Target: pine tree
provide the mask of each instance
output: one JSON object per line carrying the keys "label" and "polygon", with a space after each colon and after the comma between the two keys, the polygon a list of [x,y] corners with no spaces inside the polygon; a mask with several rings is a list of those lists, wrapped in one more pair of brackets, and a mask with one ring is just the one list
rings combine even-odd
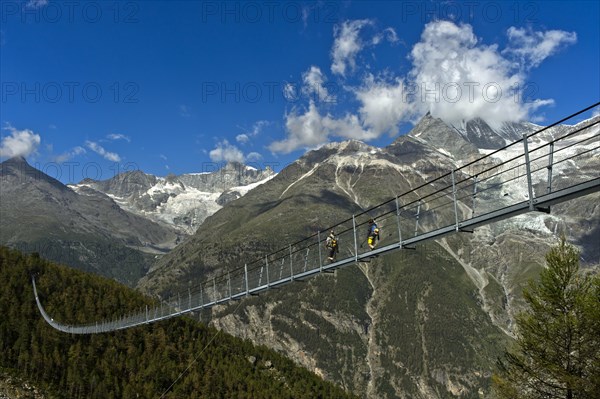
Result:
{"label": "pine tree", "polygon": [[533,399],[544,398],[579,399],[600,397],[599,383],[600,333],[600,284],[598,276],[593,278],[588,274],[581,273],[579,269],[579,252],[563,238],[558,245],[550,250],[546,257],[547,268],[541,273],[539,282],[529,282],[528,288],[524,290],[524,298],[529,308],[516,317],[517,330],[515,346],[507,350],[504,359],[499,361],[500,372],[493,378],[496,392],[500,398],[515,399],[524,398]]}

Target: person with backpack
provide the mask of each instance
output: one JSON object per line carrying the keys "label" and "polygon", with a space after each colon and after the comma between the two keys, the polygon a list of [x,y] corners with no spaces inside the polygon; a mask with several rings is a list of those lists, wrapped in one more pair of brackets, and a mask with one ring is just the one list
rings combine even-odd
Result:
{"label": "person with backpack", "polygon": [[379,229],[373,218],[369,219],[369,225],[367,241],[370,249],[373,250],[376,244],[379,239]]}
{"label": "person with backpack", "polygon": [[328,255],[328,259],[332,262],[334,262],[336,258],[337,253],[339,252],[338,243],[338,239],[334,232],[334,230],[331,230],[329,235],[326,240],[325,246],[329,251]]}

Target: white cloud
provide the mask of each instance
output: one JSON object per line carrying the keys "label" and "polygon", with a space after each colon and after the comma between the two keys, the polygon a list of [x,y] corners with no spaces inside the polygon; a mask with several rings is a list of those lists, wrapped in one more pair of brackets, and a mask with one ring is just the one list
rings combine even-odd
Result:
{"label": "white cloud", "polygon": [[507,31],[510,47],[506,48],[502,53],[513,54],[520,58],[524,68],[526,69],[539,66],[541,62],[561,49],[569,45],[576,43],[578,35],[574,32],[568,32],[560,30],[551,30],[543,32],[539,31],[533,31],[530,29],[511,27]]}
{"label": "white cloud", "polygon": [[269,150],[275,153],[289,153],[300,148],[314,148],[327,142],[330,136],[351,139],[369,140],[375,137],[373,132],[364,130],[358,117],[348,113],[342,118],[334,118],[329,114],[321,115],[314,101],[310,101],[309,106],[305,113],[299,115],[296,109],[286,116],[286,128],[288,135],[286,139],[274,142],[269,145]]}
{"label": "white cloud", "polygon": [[327,80],[321,71],[319,67],[311,66],[308,71],[302,74],[304,84],[302,90],[303,93],[309,98],[331,103],[336,101],[336,97],[328,92],[327,88],[323,85]]}
{"label": "white cloud", "polygon": [[129,142],[131,142],[131,139],[127,136],[122,134],[118,134],[112,133],[113,134],[108,134],[106,137],[110,140],[116,141],[117,140],[123,140]]}
{"label": "white cloud", "polygon": [[169,160],[168,159],[164,154],[159,154],[159,158],[160,158],[165,161]]}
{"label": "white cloud", "polygon": [[304,113],[300,113],[295,109],[285,116],[286,124],[287,138],[270,144],[268,148],[275,153],[288,153],[301,148],[307,149],[316,147],[327,142],[332,138],[353,139],[368,141],[379,137],[383,134],[396,135],[399,130],[399,123],[410,116],[414,111],[412,103],[406,101],[404,82],[398,78],[393,79],[389,82],[369,75],[360,88],[350,89],[361,104],[357,114],[347,113],[342,117],[337,118],[328,113],[324,115],[320,113],[315,101],[311,100],[307,109]]}
{"label": "white cloud", "polygon": [[399,42],[399,39],[396,32],[392,27],[389,27],[384,30],[384,32],[385,36],[388,41],[393,44]]}
{"label": "white cloud", "polygon": [[399,39],[396,32],[392,27],[387,27],[389,28],[384,29],[384,31],[374,36],[371,41],[373,45],[377,45],[378,44],[384,39],[393,44],[399,43]]}
{"label": "white cloud", "polygon": [[298,88],[297,90],[296,84],[292,83],[285,83],[282,90],[283,95],[287,102],[297,102],[299,98]]}
{"label": "white cloud", "polygon": [[340,25],[334,25],[334,41],[331,53],[332,60],[331,71],[334,73],[345,77],[347,68],[354,71],[356,64],[355,58],[365,45],[361,40],[359,36],[360,31],[364,26],[372,24],[372,21],[364,19],[362,20],[345,21]]}
{"label": "white cloud", "polygon": [[19,130],[9,125],[7,125],[4,129],[10,132],[9,136],[2,137],[0,144],[0,157],[5,158],[10,158],[18,156],[26,157],[35,152],[40,144],[41,140],[40,136],[29,129]]}
{"label": "white cloud", "polygon": [[525,77],[522,72],[515,70],[515,64],[500,54],[496,45],[486,45],[479,43],[470,25],[457,25],[448,21],[437,21],[426,24],[420,40],[413,48],[410,56],[414,66],[410,74],[411,84],[410,91],[413,105],[421,114],[430,111],[432,115],[454,125],[459,125],[478,116],[497,128],[502,122],[525,120],[528,113],[542,105],[548,104],[550,100],[542,100],[526,104],[520,102],[519,94],[525,83]]}
{"label": "white cloud", "polygon": [[180,116],[185,117],[187,117],[186,118],[191,116],[191,109],[189,106],[185,105],[180,105],[179,108],[179,112]]}
{"label": "white cloud", "polygon": [[413,112],[413,106],[408,100],[404,83],[400,78],[395,78],[391,82],[387,82],[381,79],[377,80],[370,74],[365,80],[362,87],[354,91],[357,98],[362,104],[359,111],[363,125],[368,128],[370,133],[366,137],[376,138],[386,133],[392,136],[397,135],[399,131],[399,123],[403,120],[407,119]]}
{"label": "white cloud", "polygon": [[231,144],[226,140],[224,140],[216,144],[215,149],[211,150],[209,154],[212,161],[217,162],[225,161],[228,162],[235,162],[244,163],[245,158],[241,150],[240,150],[235,146]]}
{"label": "white cloud", "polygon": [[254,123],[250,129],[248,129],[238,126],[240,129],[244,130],[244,133],[238,134],[236,137],[236,141],[241,144],[247,144],[251,138],[259,135],[266,126],[269,126],[271,122],[264,120],[259,120]]}
{"label": "white cloud", "polygon": [[249,152],[246,157],[247,161],[254,162],[260,161],[263,158],[261,154],[257,152]]}
{"label": "white cloud", "polygon": [[90,141],[86,141],[85,143],[86,147],[100,155],[107,160],[114,162],[120,162],[121,158],[118,154],[111,152],[106,151],[102,146],[95,142]]}
{"label": "white cloud", "polygon": [[86,153],[86,151],[83,147],[79,146],[76,146],[71,150],[55,157],[54,161],[58,163],[62,163],[66,162],[75,157]]}
{"label": "white cloud", "polygon": [[269,145],[269,149],[273,152],[278,153],[289,153],[299,148],[311,148],[325,143],[328,139],[328,133],[325,129],[322,122],[322,117],[319,113],[315,104],[311,101],[308,109],[304,114],[298,115],[294,109],[290,114],[286,115],[286,129],[288,133],[287,139],[273,142]]}
{"label": "white cloud", "polygon": [[39,9],[45,6],[49,3],[49,0],[30,0],[25,4],[25,8],[30,9]]}
{"label": "white cloud", "polygon": [[248,135],[246,134],[240,134],[236,136],[236,141],[241,144],[245,144],[249,142],[250,139]]}

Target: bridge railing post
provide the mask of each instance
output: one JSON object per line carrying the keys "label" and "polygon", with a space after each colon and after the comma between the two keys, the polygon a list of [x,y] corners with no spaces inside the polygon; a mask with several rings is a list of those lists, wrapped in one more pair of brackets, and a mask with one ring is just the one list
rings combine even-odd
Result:
{"label": "bridge railing post", "polygon": [[473,196],[472,205],[472,217],[474,217],[476,212],[475,209],[476,205],[477,187],[478,177],[476,174],[474,177],[473,187],[473,191],[472,198]]}
{"label": "bridge railing post", "polygon": [[307,250],[304,257],[304,265],[303,272],[306,272],[308,268],[309,255],[310,251],[310,247],[306,247]]}
{"label": "bridge railing post", "polygon": [[319,265],[319,271],[321,272],[323,271],[323,267],[322,252],[321,247],[320,230],[318,230],[317,235],[318,247]]}
{"label": "bridge railing post", "polygon": [[290,243],[289,247],[290,263],[290,280],[292,281],[294,280],[293,265],[293,260],[292,247]]}
{"label": "bridge railing post", "polygon": [[269,265],[267,256],[265,256],[265,264],[266,272],[267,288],[270,288],[269,269]]}
{"label": "bridge railing post", "polygon": [[217,300],[217,294],[216,283],[216,279],[217,278],[213,277],[213,287],[214,301],[216,304]]}
{"label": "bridge railing post", "polygon": [[398,196],[396,196],[395,199],[396,213],[397,219],[397,223],[399,238],[399,247],[401,250],[403,245],[402,242],[401,224],[400,217],[400,209],[399,205]]}
{"label": "bridge railing post", "polygon": [[523,133],[523,137],[524,153],[526,170],[527,184],[529,199],[529,210],[533,211],[535,209],[534,205],[533,188],[531,173],[530,156],[528,148],[528,137],[527,133]]}
{"label": "bridge railing post", "polygon": [[230,301],[232,298],[232,292],[231,283],[230,274],[228,271],[227,276],[227,280],[228,278],[227,284],[228,282],[229,299]]}
{"label": "bridge railing post", "polygon": [[250,295],[249,294],[249,290],[248,275],[248,270],[246,262],[244,265],[245,284],[246,292],[246,296]]}
{"label": "bridge railing post", "polygon": [[552,177],[553,161],[554,145],[554,141],[552,141],[549,146],[548,162],[547,171],[548,169],[547,184],[547,192],[549,195],[552,191]]}
{"label": "bridge railing post", "polygon": [[358,246],[357,233],[355,216],[354,215],[352,216],[353,230],[354,245],[355,257],[355,261],[358,261]]}
{"label": "bridge railing post", "polygon": [[416,237],[418,233],[419,222],[421,203],[421,199],[419,199],[417,205],[417,211],[415,216],[416,218],[415,225],[415,229],[414,236]]}
{"label": "bridge railing post", "polygon": [[454,210],[455,218],[455,229],[458,233],[459,229],[459,219],[457,202],[457,198],[456,193],[457,193],[456,186],[456,181],[455,172],[454,168],[451,172],[452,192]]}

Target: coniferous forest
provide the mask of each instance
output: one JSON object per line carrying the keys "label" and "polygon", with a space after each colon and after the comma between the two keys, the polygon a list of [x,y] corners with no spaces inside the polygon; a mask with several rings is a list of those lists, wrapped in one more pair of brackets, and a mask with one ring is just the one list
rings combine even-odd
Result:
{"label": "coniferous forest", "polygon": [[79,336],[58,332],[45,323],[37,309],[30,279],[35,275],[41,301],[50,315],[57,321],[71,324],[88,323],[139,309],[152,301],[132,290],[109,280],[51,263],[34,254],[28,256],[0,246],[0,367],[3,372],[35,383],[45,391],[48,397],[91,398],[309,398],[350,398],[351,394],[296,365],[292,361],[273,351],[219,332],[193,320],[183,317],[114,333]]}

